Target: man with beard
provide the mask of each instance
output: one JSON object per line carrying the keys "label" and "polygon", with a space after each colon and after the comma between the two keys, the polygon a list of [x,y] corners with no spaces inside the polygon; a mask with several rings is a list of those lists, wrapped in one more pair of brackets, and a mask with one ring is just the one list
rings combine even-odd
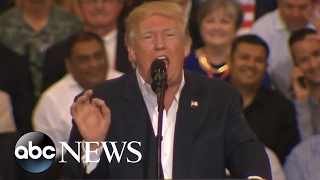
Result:
{"label": "man with beard", "polygon": [[[127,72],[132,70],[132,66],[128,59],[128,54],[124,42],[124,28],[122,24],[118,22],[118,18],[124,4],[123,0],[110,0],[106,1],[102,0],[78,0],[79,6],[84,19],[84,31],[92,32],[99,35],[103,39],[107,57],[109,61],[110,68],[114,69],[121,72]],[[44,66],[44,70],[43,85],[42,90],[44,90],[64,76],[66,73],[66,69],[64,65],[64,60],[66,56],[67,43],[66,41],[58,44],[49,49],[46,55],[46,61]]]}
{"label": "man with beard", "polygon": [[286,157],[294,146],[299,142],[299,137],[293,104],[283,96],[274,91],[261,87],[261,83],[267,68],[267,59],[269,54],[269,50],[267,44],[262,39],[255,35],[245,35],[237,38],[234,41],[231,48],[231,56],[229,61],[230,69],[230,76],[231,84],[235,86],[240,92],[242,96],[242,105],[245,117],[251,128],[261,142],[267,147],[275,152],[282,164],[284,163]]}

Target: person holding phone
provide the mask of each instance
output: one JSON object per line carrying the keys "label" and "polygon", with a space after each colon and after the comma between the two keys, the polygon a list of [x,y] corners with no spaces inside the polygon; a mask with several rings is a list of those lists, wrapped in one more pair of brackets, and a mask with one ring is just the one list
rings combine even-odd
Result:
{"label": "person holding phone", "polygon": [[294,101],[297,113],[297,118],[299,130],[300,132],[301,140],[305,139],[316,134],[320,134],[320,39],[317,39],[318,36],[316,31],[312,29],[304,28],[303,29],[293,32],[289,40],[289,44],[292,55],[293,61],[295,65],[293,68],[291,77],[292,81],[293,93],[290,98]]}

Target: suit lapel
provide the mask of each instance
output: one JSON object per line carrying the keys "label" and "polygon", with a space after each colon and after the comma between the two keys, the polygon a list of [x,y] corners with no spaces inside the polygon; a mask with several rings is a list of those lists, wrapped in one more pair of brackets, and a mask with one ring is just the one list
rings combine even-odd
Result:
{"label": "suit lapel", "polygon": [[[154,169],[155,172],[156,167],[152,166],[154,160],[153,159],[152,152],[155,151],[156,144],[155,135],[153,131],[151,122],[149,114],[146,106],[144,102],[140,88],[139,88],[135,72],[131,73],[127,80],[122,96],[124,100],[124,103],[122,107],[122,112],[125,118],[124,118],[134,139],[141,142],[142,148],[142,152],[141,150],[142,155],[143,167],[141,167],[142,172],[135,172],[137,173],[141,173],[139,177],[145,178],[151,175],[147,174]],[[156,159],[156,153],[153,158]],[[156,176],[154,173],[154,179]]]}
{"label": "suit lapel", "polygon": [[173,157],[173,173],[172,177],[175,179],[182,178],[186,178],[186,172],[190,173],[190,165],[191,161],[193,144],[196,137],[197,132],[197,128],[201,123],[203,119],[203,114],[205,99],[204,88],[193,76],[190,72],[185,71],[185,85],[181,93],[179,103],[179,107],[177,113],[176,121],[174,142]]}

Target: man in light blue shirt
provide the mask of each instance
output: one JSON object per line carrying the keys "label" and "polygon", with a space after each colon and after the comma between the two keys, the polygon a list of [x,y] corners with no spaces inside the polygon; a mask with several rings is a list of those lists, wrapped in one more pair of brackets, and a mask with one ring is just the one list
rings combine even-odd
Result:
{"label": "man in light blue shirt", "polygon": [[303,179],[312,180],[319,180],[320,178],[320,173],[319,169],[320,165],[320,135],[315,135],[317,136],[313,136],[306,140],[301,142],[291,153],[288,157],[284,168],[287,180],[305,180]]}
{"label": "man in light blue shirt", "polygon": [[256,21],[253,26],[251,32],[258,35],[265,40],[268,44],[270,48],[270,55],[268,61],[268,72],[275,89],[283,94],[287,94],[290,89],[290,76],[292,68],[292,60],[291,56],[289,52],[288,43],[288,39],[291,33],[292,32],[307,26],[308,27],[312,27],[307,18],[305,14],[312,14],[316,1],[317,0],[278,0],[278,9],[266,14]]}
{"label": "man in light blue shirt", "polygon": [[[320,133],[320,41],[316,40],[310,36],[315,35],[318,33],[312,29],[304,28],[293,33],[289,40],[290,48],[292,53],[293,61],[297,66],[293,68],[292,75],[292,80],[293,90],[292,94],[289,94],[289,98],[294,102],[296,110],[298,124],[300,135],[302,140],[307,138],[313,135]],[[301,83],[301,78],[303,80]]]}

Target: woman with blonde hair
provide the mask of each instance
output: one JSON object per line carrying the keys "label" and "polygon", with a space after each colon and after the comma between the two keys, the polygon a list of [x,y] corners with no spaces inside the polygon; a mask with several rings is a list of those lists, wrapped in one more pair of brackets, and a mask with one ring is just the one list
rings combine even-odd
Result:
{"label": "woman with blonde hair", "polygon": [[[241,4],[235,0],[207,0],[201,4],[198,10],[197,19],[200,33],[204,43],[204,45],[196,50],[192,50],[189,55],[185,60],[184,68],[188,70],[194,71],[212,78],[219,78],[226,81],[229,81],[229,68],[227,62],[230,52],[232,43],[237,34],[243,20],[243,13]],[[265,76],[263,83],[264,87],[270,88],[270,84],[268,76]]]}

